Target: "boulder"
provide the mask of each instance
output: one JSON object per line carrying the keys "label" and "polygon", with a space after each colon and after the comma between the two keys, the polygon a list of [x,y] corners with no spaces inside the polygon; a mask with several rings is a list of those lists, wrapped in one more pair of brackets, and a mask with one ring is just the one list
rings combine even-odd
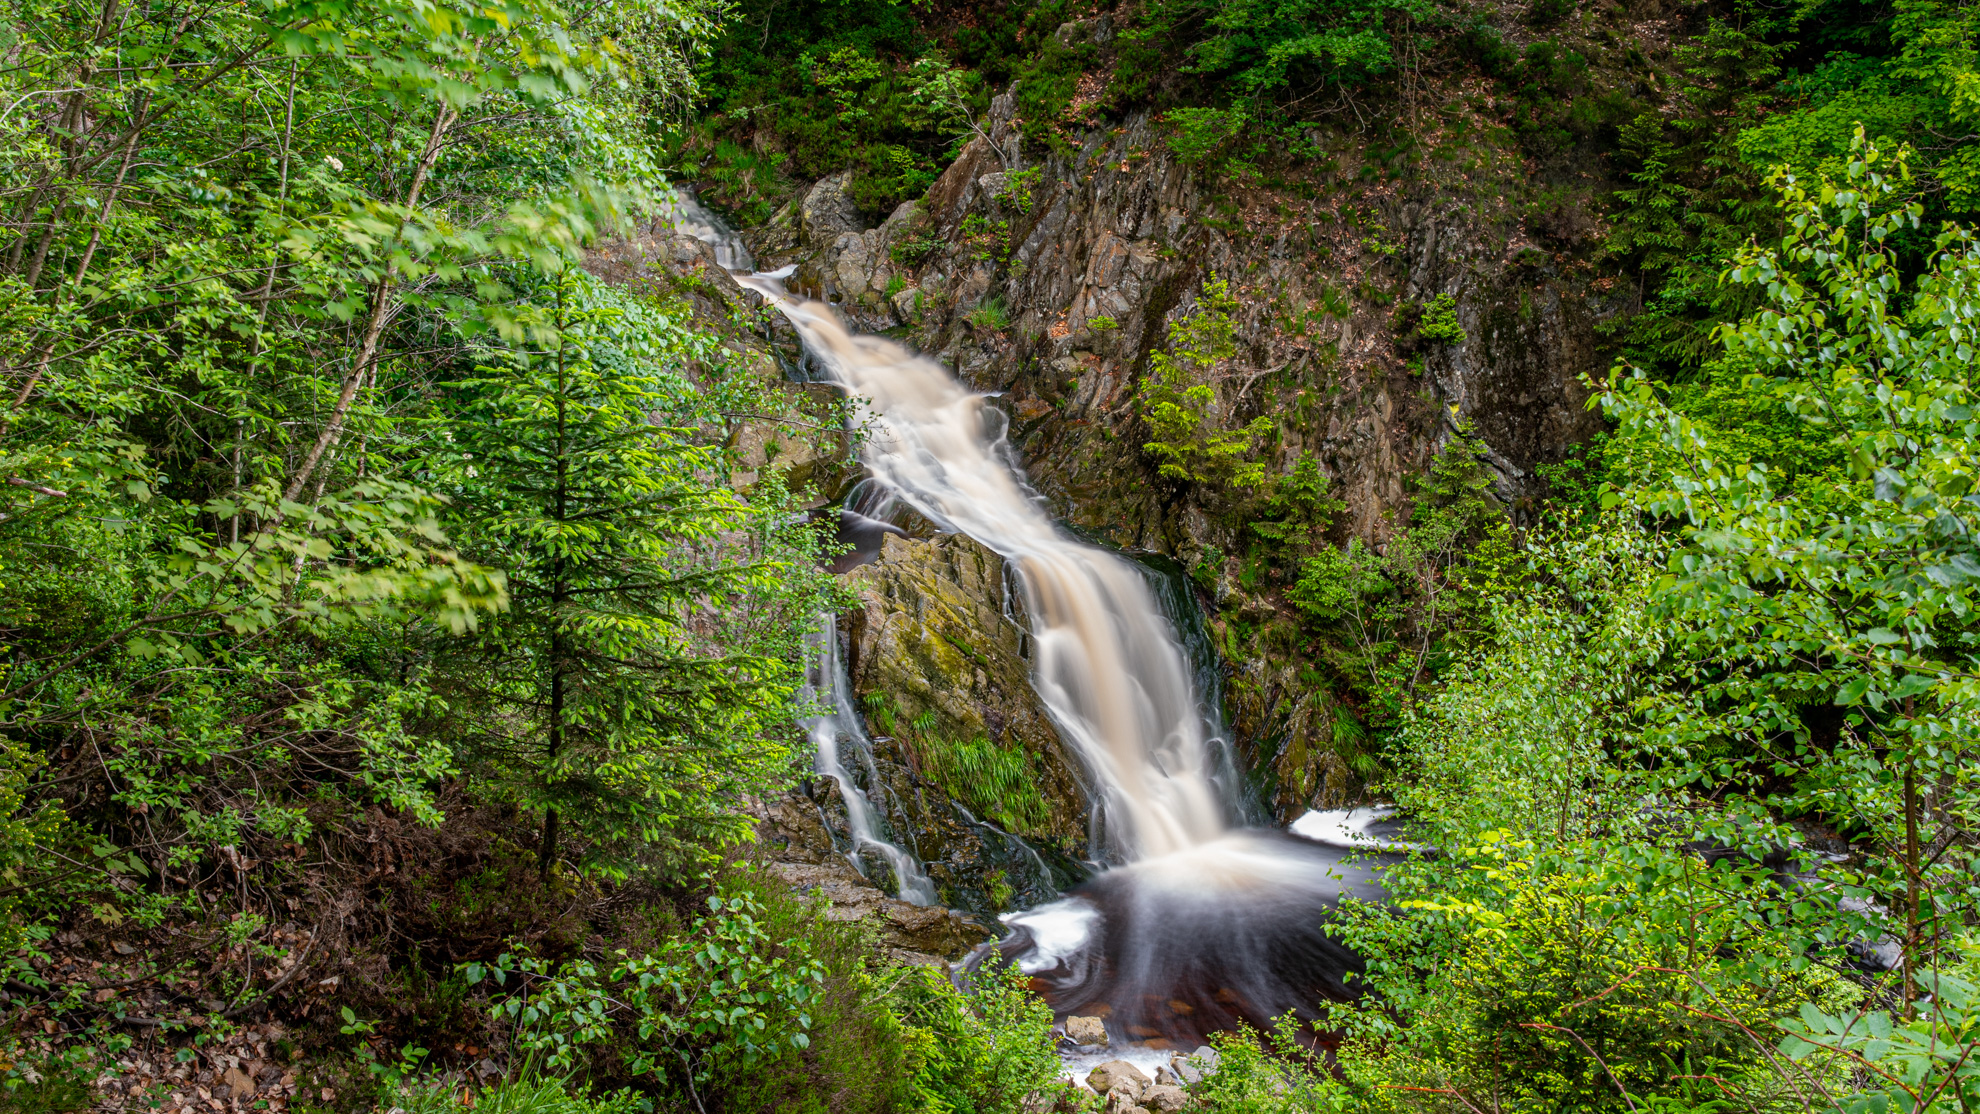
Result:
{"label": "boulder", "polygon": [[1110,1042],[1102,1018],[1073,1016],[1065,1020],[1065,1032],[1068,1039],[1076,1045],[1104,1045]]}
{"label": "boulder", "polygon": [[870,291],[883,291],[891,274],[879,232],[874,230],[862,233],[848,232],[840,234],[832,245],[836,258],[829,274],[845,302],[861,302]]}
{"label": "boulder", "polygon": [[[863,613],[850,647],[854,688],[891,695],[902,727],[932,713],[926,736],[950,739],[986,738],[1000,747],[1029,751],[1040,774],[1037,787],[1048,809],[1043,823],[1031,823],[1012,834],[1082,847],[1087,834],[1087,806],[1076,763],[1066,751],[1031,681],[1021,595],[1008,591],[1009,575],[1001,558],[965,535],[943,535],[925,542],[888,534],[876,559],[849,572],[843,582],[859,594]],[[944,878],[934,860],[949,856],[930,854],[930,869],[937,881],[959,891],[981,883],[962,877]],[[917,790],[910,787],[901,799],[912,800]]]}
{"label": "boulder", "polygon": [[1139,1099],[1141,1105],[1158,1114],[1169,1114],[1184,1109],[1188,1101],[1188,1096],[1180,1087],[1164,1084],[1157,1084],[1148,1088]]}
{"label": "boulder", "polygon": [[1097,1093],[1108,1094],[1118,1091],[1131,1100],[1138,1099],[1144,1089],[1150,1086],[1152,1082],[1146,1074],[1126,1060],[1115,1060],[1100,1065],[1087,1074],[1087,1082]]}
{"label": "boulder", "polygon": [[814,247],[832,246],[844,233],[857,233],[863,230],[858,208],[845,192],[851,177],[851,171],[843,171],[818,181],[806,195],[800,206],[800,227],[803,240]]}
{"label": "boulder", "polygon": [[[888,896],[838,855],[812,855],[821,861],[811,863],[788,861],[793,855],[779,852],[779,860],[769,863],[769,871],[800,894],[821,896],[829,905],[825,918],[841,922],[863,920],[869,923],[891,956],[904,963],[941,966],[945,960],[959,957],[985,937],[981,926],[953,910],[937,906],[918,906]],[[775,848],[774,840],[788,839],[789,829],[778,822],[787,818],[808,819],[812,816],[801,806],[802,798],[777,801],[767,821],[758,827],[766,843]]]}
{"label": "boulder", "polygon": [[1216,1050],[1208,1046],[1201,1046],[1187,1055],[1179,1053],[1172,1057],[1170,1067],[1176,1078],[1185,1084],[1199,1082],[1205,1075],[1214,1074],[1219,1065],[1220,1058]]}

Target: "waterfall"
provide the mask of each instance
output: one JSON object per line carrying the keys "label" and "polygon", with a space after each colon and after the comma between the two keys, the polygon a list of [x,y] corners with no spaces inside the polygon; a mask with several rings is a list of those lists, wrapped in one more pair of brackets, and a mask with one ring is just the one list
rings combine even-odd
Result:
{"label": "waterfall", "polygon": [[[739,283],[762,294],[795,325],[811,358],[865,407],[871,424],[860,455],[870,474],[895,496],[944,529],[962,532],[997,553],[1016,569],[1033,627],[1035,688],[1059,731],[1094,775],[1104,848],[1117,860],[1130,861],[1180,852],[1225,834],[1227,806],[1211,777],[1213,756],[1192,672],[1176,633],[1158,605],[1145,572],[1129,560],[1073,539],[1057,526],[1025,483],[1004,440],[1004,418],[940,365],[884,338],[852,335],[827,305],[793,300],[781,285],[786,273],[735,274]],[[741,273],[752,264],[736,233],[690,197],[676,194],[665,217],[682,233],[713,245],[718,264]]]}
{"label": "waterfall", "polygon": [[721,218],[704,207],[690,194],[672,190],[662,202],[660,218],[681,234],[708,244],[713,248],[717,264],[730,272],[750,272],[754,266],[751,254],[740,238]]}
{"label": "waterfall", "polygon": [[843,764],[841,744],[868,769],[869,783],[877,789],[880,783],[871,758],[871,745],[853,701],[850,680],[840,654],[833,615],[826,613],[819,617],[819,630],[809,638],[806,684],[801,694],[808,704],[821,704],[826,710],[803,723],[814,748],[814,770],[837,783],[846,808],[852,843],[848,856],[854,866],[866,874],[865,853],[875,854],[891,868],[899,899],[919,905],[935,905],[939,900],[933,883],[915,857],[883,836],[873,803]]}
{"label": "waterfall", "polygon": [[1169,854],[1215,839],[1225,832],[1225,806],[1209,776],[1207,734],[1189,664],[1141,569],[1125,558],[1079,542],[1057,527],[1010,462],[1001,416],[939,364],[880,337],[851,335],[828,306],[792,301],[770,275],[747,275],[737,280],[763,294],[791,320],[818,361],[867,409],[869,435],[861,446],[862,463],[903,501],[942,528],[966,533],[1015,567],[1033,627],[1035,688],[1061,733],[1093,774],[1106,846],[1115,858],[1128,861]]}
{"label": "waterfall", "polygon": [[[937,363],[883,338],[852,335],[827,305],[791,299],[781,284],[790,271],[735,275],[782,312],[799,332],[810,364],[867,410],[861,458],[874,482],[943,529],[964,533],[999,554],[1016,578],[1031,624],[1034,687],[1059,731],[1087,768],[1096,811],[1095,855],[1117,863],[1056,901],[1002,917],[1009,935],[972,953],[969,966],[997,957],[1020,967],[1059,1015],[1100,1015],[1115,1046],[1150,1040],[1198,1042],[1207,1034],[1248,1024],[1267,1028],[1289,1012],[1317,1024],[1319,1002],[1350,998],[1363,961],[1331,934],[1332,912],[1342,899],[1381,900],[1380,870],[1410,851],[1400,840],[1370,840],[1362,822],[1321,817],[1292,834],[1232,825],[1250,819],[1229,750],[1213,737],[1190,658],[1143,568],[1115,554],[1081,543],[1059,528],[1025,482],[1006,439],[1006,419]],[[717,260],[748,260],[732,233],[688,200],[678,228],[716,243]],[[862,740],[849,700],[838,713],[850,730],[813,728],[823,770],[842,735]],[[851,812],[872,831],[871,807],[839,771]]]}

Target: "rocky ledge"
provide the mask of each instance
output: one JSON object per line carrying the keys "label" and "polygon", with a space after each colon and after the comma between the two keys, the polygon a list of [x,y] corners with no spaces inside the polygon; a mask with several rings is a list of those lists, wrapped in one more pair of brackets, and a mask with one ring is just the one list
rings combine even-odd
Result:
{"label": "rocky ledge", "polygon": [[938,906],[920,906],[891,897],[835,851],[816,804],[799,792],[768,802],[759,812],[757,855],[765,870],[792,887],[801,896],[814,897],[828,904],[827,918],[839,922],[866,921],[885,952],[896,961],[911,964],[945,966],[993,934],[986,924],[973,915]]}

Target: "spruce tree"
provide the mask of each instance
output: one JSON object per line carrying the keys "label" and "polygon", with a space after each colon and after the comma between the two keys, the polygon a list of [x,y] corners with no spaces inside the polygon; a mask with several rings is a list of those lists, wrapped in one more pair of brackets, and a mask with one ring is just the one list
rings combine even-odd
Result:
{"label": "spruce tree", "polygon": [[782,782],[792,770],[793,702],[802,675],[790,627],[811,620],[821,583],[808,530],[790,525],[774,474],[760,489],[760,508],[724,484],[723,447],[698,436],[709,402],[684,369],[719,363],[721,348],[677,317],[574,271],[545,289],[538,315],[520,319],[530,343],[489,350],[459,391],[449,470],[461,544],[509,575],[511,610],[453,653],[447,690],[466,755],[514,803],[541,815],[540,869],[549,874],[568,832],[583,842],[587,866],[621,874],[639,862],[679,865],[689,846],[721,846],[744,837],[741,800]]}

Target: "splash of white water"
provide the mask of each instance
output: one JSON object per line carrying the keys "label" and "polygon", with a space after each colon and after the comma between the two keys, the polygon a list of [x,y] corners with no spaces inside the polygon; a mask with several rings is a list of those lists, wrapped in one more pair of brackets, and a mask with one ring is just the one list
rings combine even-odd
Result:
{"label": "splash of white water", "polygon": [[721,218],[704,207],[691,194],[673,190],[664,199],[659,217],[679,233],[713,246],[717,264],[730,271],[749,272],[754,266],[751,254],[741,239]]}
{"label": "splash of white water", "polygon": [[1353,851],[1377,851],[1410,852],[1430,850],[1426,844],[1393,838],[1397,812],[1393,806],[1376,805],[1357,808],[1329,810],[1310,810],[1294,821],[1287,829],[1293,834],[1327,845]]}
{"label": "splash of white water", "polygon": [[863,853],[875,853],[892,869],[899,899],[924,906],[938,903],[936,888],[914,856],[882,836],[871,800],[848,771],[841,758],[842,740],[855,758],[864,763],[878,785],[871,761],[871,745],[864,732],[861,718],[852,702],[850,679],[840,657],[832,616],[828,613],[819,617],[819,632],[810,636],[806,684],[801,695],[809,703],[821,703],[827,710],[803,723],[814,748],[814,770],[836,781],[845,804],[852,841],[849,859],[864,873]]}

